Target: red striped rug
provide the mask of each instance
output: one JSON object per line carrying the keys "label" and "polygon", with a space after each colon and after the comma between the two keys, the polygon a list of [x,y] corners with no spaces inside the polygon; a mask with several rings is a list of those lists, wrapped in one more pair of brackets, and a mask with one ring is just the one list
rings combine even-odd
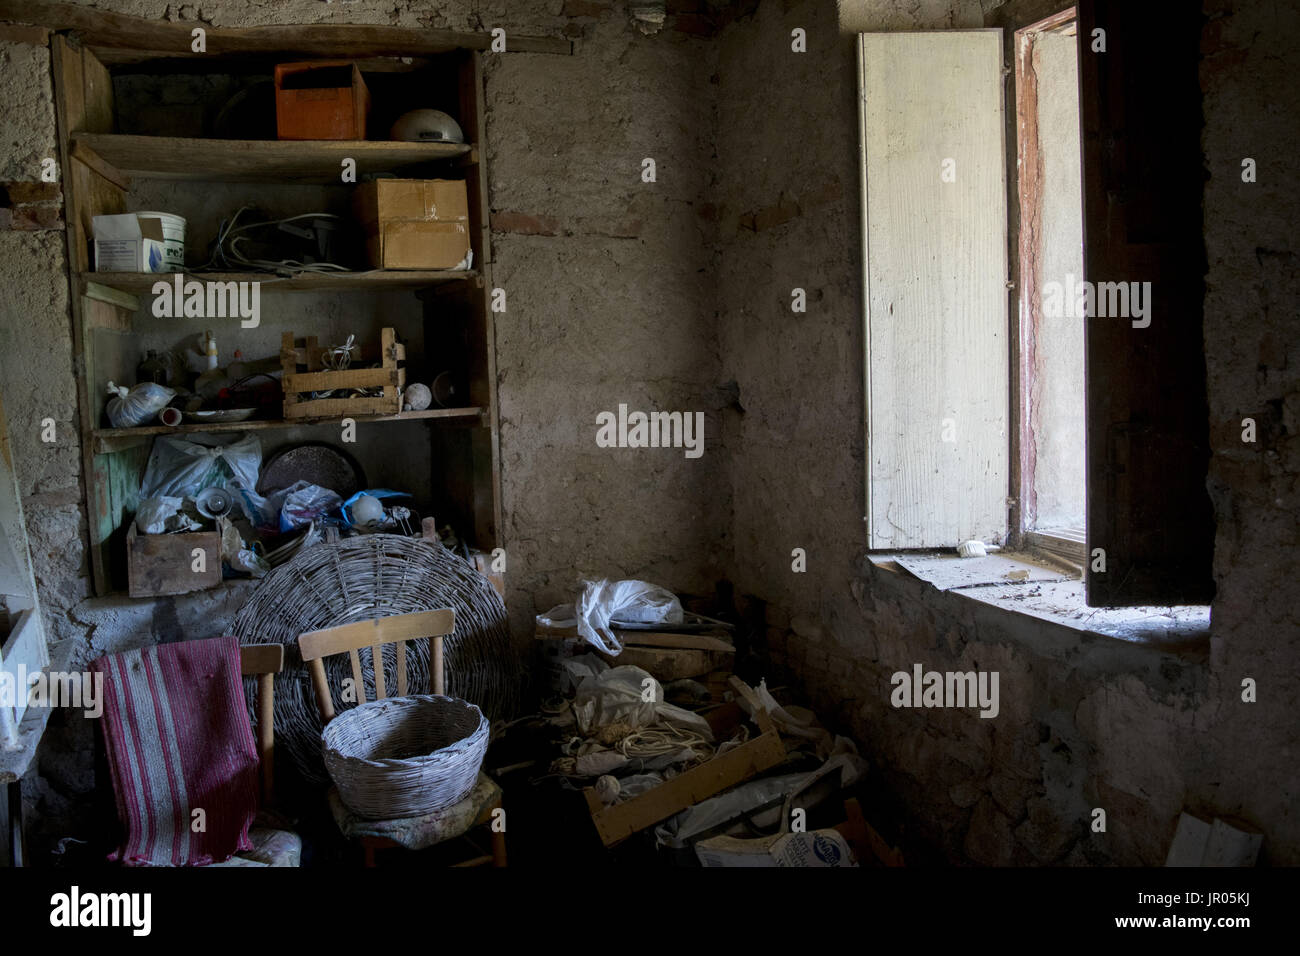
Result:
{"label": "red striped rug", "polygon": [[234,637],[159,645],[99,658],[90,668],[103,676],[103,727],[118,811],[126,833],[125,842],[109,857],[134,866],[193,866],[225,861],[239,851],[252,848],[247,832],[258,807],[258,758],[242,687],[239,644]]}

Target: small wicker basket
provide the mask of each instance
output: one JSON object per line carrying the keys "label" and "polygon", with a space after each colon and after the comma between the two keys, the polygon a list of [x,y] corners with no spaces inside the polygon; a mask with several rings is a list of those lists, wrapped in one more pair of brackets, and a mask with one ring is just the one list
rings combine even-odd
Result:
{"label": "small wicker basket", "polygon": [[473,789],[489,742],[489,722],[477,706],[462,699],[435,695],[411,695],[370,701],[337,715],[325,728],[321,736],[325,764],[344,804],[357,815],[369,819],[399,819],[427,814],[459,802]]}

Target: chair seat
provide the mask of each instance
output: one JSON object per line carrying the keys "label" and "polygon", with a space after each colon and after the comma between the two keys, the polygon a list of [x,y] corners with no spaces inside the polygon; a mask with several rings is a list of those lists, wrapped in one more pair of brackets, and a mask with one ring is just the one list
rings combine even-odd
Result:
{"label": "chair seat", "polygon": [[224,862],[211,865],[218,867],[300,867],[302,844],[299,835],[291,831],[276,829],[255,827],[249,831],[249,836],[254,845],[251,850],[244,851]]}
{"label": "chair seat", "polygon": [[367,837],[383,838],[409,850],[418,850],[461,836],[480,822],[485,822],[489,810],[501,801],[502,789],[487,775],[480,772],[475,785],[468,795],[458,803],[428,814],[413,817],[382,820],[370,820],[357,816],[342,803],[336,788],[330,789],[329,802],[334,818],[342,834],[349,839]]}

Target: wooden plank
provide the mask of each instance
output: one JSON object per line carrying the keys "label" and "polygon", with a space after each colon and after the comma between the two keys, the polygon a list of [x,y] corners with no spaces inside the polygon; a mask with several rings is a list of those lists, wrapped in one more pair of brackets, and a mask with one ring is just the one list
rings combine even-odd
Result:
{"label": "wooden plank", "polygon": [[130,187],[130,179],[101,157],[82,140],[74,136],[70,154],[75,159],[85,164],[102,177],[122,189],[127,191]]}
{"label": "wooden plank", "polygon": [[[172,428],[161,425],[155,425],[118,429],[97,429],[93,431],[95,453],[100,454],[132,447],[148,442],[155,436],[165,434],[188,434],[277,430],[310,426],[338,426],[340,415],[308,415],[299,420],[254,420],[237,423],[189,423]],[[458,409],[431,409],[423,411],[409,411],[391,414],[361,414],[351,416],[359,423],[380,423],[421,421],[434,424],[443,423],[463,425],[477,425],[485,410],[475,407]]]}
{"label": "wooden plank", "polygon": [[258,747],[262,776],[262,798],[264,807],[274,802],[274,675],[270,673],[259,673],[257,677]]}
{"label": "wooden plank", "polygon": [[724,650],[712,649],[647,647],[626,644],[618,656],[595,651],[598,656],[612,665],[627,665],[640,667],[662,682],[697,677],[715,670],[730,669],[734,663],[734,649],[727,645]]}
{"label": "wooden plank", "polygon": [[[259,282],[261,292],[380,291],[418,289],[452,283],[475,281],[480,275],[473,270],[415,270],[409,271],[371,270],[363,272],[329,273],[305,273],[294,277],[280,276],[268,273],[234,273],[224,272],[183,274],[183,281],[218,282]],[[84,272],[79,276],[83,285],[95,283],[128,293],[150,294],[158,281],[173,282],[175,274],[157,274],[102,272]]]}
{"label": "wooden plank", "polygon": [[[952,546],[968,538],[1001,540],[1006,531],[1008,461],[1007,262],[1001,30],[861,34],[860,51],[866,197],[864,244],[867,251],[867,520],[870,549]],[[941,179],[947,160],[954,162],[952,182]]]}
{"label": "wooden plank", "polygon": [[[74,364],[77,375],[78,417],[82,471],[89,536],[90,565],[95,594],[107,594],[110,584],[109,538],[119,519],[108,509],[108,495],[95,481],[102,472],[91,446],[83,437],[91,434],[97,422],[89,390],[96,379],[91,343],[83,310],[83,299],[71,277],[88,269],[87,238],[93,214],[121,212],[126,208],[123,191],[70,156],[71,131],[85,128],[87,123],[86,86],[86,57],[63,36],[54,36],[50,44],[60,165],[65,172],[62,188],[65,206],[65,240],[69,273],[73,331]],[[92,108],[91,115],[98,115],[100,110]]]}
{"label": "wooden plank", "polygon": [[241,673],[245,675],[274,674],[283,671],[284,651],[284,645],[277,643],[254,645],[241,645],[240,649],[241,661]]}
{"label": "wooden plank", "polygon": [[299,644],[303,660],[308,661],[380,643],[450,634],[455,630],[455,611],[449,608],[418,612],[350,623],[306,633],[300,636]]}
{"label": "wooden plank", "polygon": [[366,701],[366,696],[363,678],[363,673],[358,650],[354,648],[348,650],[351,666],[357,700],[358,704]]}
{"label": "wooden plank", "polygon": [[[91,281],[82,282],[84,296],[97,302],[108,304],[133,313],[141,307],[138,297],[127,292]],[[113,322],[110,327],[115,327],[121,323]]]}
{"label": "wooden plank", "polygon": [[1085,576],[1089,606],[1206,605],[1214,596],[1213,557],[1216,518],[1206,485],[1210,450],[1203,334],[1205,251],[1202,237],[1201,202],[1205,175],[1200,144],[1202,122],[1198,72],[1200,24],[1196,17],[1170,17],[1162,5],[1103,0],[1080,0],[1078,28],[1081,41],[1105,28],[1107,53],[1080,55],[1085,274],[1093,282],[1151,282],[1144,327],[1134,328],[1130,318],[1093,316],[1085,319],[1087,412],[1087,545],[1089,556],[1102,549],[1107,570]]}
{"label": "wooden plank", "polygon": [[372,369],[350,368],[345,370],[301,373],[296,372],[284,374],[283,386],[285,392],[307,392],[337,389],[365,388],[396,385],[399,369]]}
{"label": "wooden plank", "polygon": [[332,698],[323,664],[320,659],[307,661],[309,671],[318,708],[322,718],[322,722],[327,724],[335,714]]}
{"label": "wooden plank", "polygon": [[954,555],[919,555],[907,554],[898,556],[897,563],[917,577],[930,583],[941,591],[985,585],[1002,585],[1015,582],[1055,582],[1077,579],[1077,575],[1071,576],[1062,572],[1001,555],[991,555],[975,558],[961,558]]}
{"label": "wooden plank", "polygon": [[397,692],[398,696],[406,696],[408,691],[406,655],[406,641],[398,641],[396,644],[396,674]]}
{"label": "wooden plank", "polygon": [[129,177],[181,181],[210,182],[289,182],[297,184],[337,184],[343,159],[354,159],[358,174],[396,172],[434,162],[443,162],[470,155],[470,144],[348,140],[330,141],[227,140],[93,133],[73,133],[73,150],[82,149]]}
{"label": "wooden plank", "polygon": [[435,634],[431,639],[430,690],[432,694],[441,696],[445,694],[445,679],[444,642],[442,634]]}
{"label": "wooden plank", "polygon": [[[271,53],[288,57],[315,58],[346,58],[423,55],[446,52],[460,48],[482,50],[490,49],[492,34],[363,24],[303,24],[249,27],[212,27],[205,24],[207,53],[192,53],[192,23],[140,18],[52,0],[0,0],[0,20],[41,25],[57,31],[77,31],[96,51],[121,50],[114,62],[129,62],[158,56],[213,59],[248,53]],[[507,51],[567,55],[572,52],[572,41],[560,38],[511,35],[507,36]]]}
{"label": "wooden plank", "polygon": [[338,418],[347,417],[356,418],[372,415],[398,414],[392,407],[392,401],[383,397],[356,397],[354,398],[336,398],[305,400],[299,399],[296,404],[286,406],[284,410],[286,419],[309,418]]}
{"label": "wooden plank", "polygon": [[757,737],[726,753],[688,770],[647,792],[622,803],[604,807],[591,787],[584,790],[596,829],[606,846],[617,844],[631,835],[782,762],[787,754],[776,731],[766,731]]}
{"label": "wooden plank", "polygon": [[[200,532],[172,534],[138,535],[133,522],[127,533],[127,548],[129,595],[134,598],[182,594],[217,586],[222,581],[221,538],[219,532]],[[201,549],[204,553],[203,571],[193,570],[193,549]]]}
{"label": "wooden plank", "polygon": [[382,645],[378,643],[371,645],[372,663],[372,671],[374,676],[376,699],[383,699],[387,697],[386,681],[384,671],[384,663]]}

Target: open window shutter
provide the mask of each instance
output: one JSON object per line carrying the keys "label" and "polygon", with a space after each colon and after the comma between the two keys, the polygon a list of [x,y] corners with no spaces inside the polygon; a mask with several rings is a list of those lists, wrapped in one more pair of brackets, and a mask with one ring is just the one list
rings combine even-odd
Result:
{"label": "open window shutter", "polygon": [[[1087,545],[1090,556],[1104,549],[1105,573],[1087,573],[1087,602],[1094,606],[1205,604],[1212,598],[1213,511],[1206,488],[1209,445],[1202,329],[1204,250],[1201,229],[1202,160],[1198,66],[1200,22],[1198,15],[1171,15],[1164,5],[1118,0],[1082,0],[1079,5],[1079,64],[1083,134],[1085,273],[1090,282],[1150,282],[1149,327],[1135,328],[1130,318],[1094,316],[1086,321],[1087,414]],[[1104,31],[1105,52],[1094,51],[1098,29]]]}
{"label": "open window shutter", "polygon": [[1009,442],[1006,204],[1001,30],[866,34],[859,37],[866,316],[867,525],[870,547],[883,549],[950,546],[970,538],[1000,542],[1006,532]]}

